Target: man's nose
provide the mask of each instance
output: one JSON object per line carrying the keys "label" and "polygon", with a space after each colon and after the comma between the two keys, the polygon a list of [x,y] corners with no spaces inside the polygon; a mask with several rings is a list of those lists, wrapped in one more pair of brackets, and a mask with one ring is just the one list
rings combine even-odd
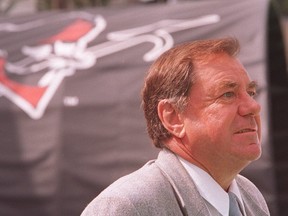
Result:
{"label": "man's nose", "polygon": [[260,104],[252,97],[248,94],[245,94],[240,100],[239,110],[239,114],[242,116],[248,116],[246,115],[254,116],[259,115],[261,108]]}

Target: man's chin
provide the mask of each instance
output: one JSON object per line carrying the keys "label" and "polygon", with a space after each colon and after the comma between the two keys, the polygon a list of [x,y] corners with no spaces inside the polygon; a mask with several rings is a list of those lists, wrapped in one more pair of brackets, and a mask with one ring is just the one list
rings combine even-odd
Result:
{"label": "man's chin", "polygon": [[245,158],[246,156],[247,160],[252,161],[258,160],[261,156],[262,152],[261,145],[258,143],[254,143],[250,144],[247,148],[245,154]]}

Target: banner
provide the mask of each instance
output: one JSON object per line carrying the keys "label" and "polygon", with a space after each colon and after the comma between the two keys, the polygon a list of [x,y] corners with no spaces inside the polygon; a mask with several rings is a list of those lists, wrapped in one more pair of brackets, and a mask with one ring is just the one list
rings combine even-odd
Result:
{"label": "banner", "polygon": [[240,59],[250,74],[260,84],[260,93],[257,99],[262,106],[263,155],[259,160],[244,170],[243,174],[253,181],[263,193],[270,207],[275,206],[275,198],[273,164],[270,153],[268,115],[266,51],[266,41],[268,0],[228,0],[210,1],[183,2],[176,4],[154,4],[116,8],[97,8],[75,11],[53,11],[18,17],[0,18],[0,132],[1,136],[0,149],[0,215],[35,215],[48,216],[79,215],[86,205],[106,187],[118,178],[139,168],[147,161],[156,157],[158,152],[149,140],[141,107],[140,93],[147,70],[154,60],[162,53],[173,46],[187,41],[228,36],[238,37],[241,45]]}

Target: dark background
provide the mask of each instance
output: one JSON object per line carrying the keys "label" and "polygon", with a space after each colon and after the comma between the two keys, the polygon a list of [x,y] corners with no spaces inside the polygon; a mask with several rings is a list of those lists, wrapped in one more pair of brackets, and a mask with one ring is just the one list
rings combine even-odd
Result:
{"label": "dark background", "polygon": [[[37,120],[32,120],[20,109],[5,97],[0,97],[0,150],[0,215],[42,215],[53,216],[78,215],[88,202],[114,180],[140,167],[147,161],[156,157],[158,150],[153,147],[145,131],[145,123],[140,106],[140,91],[146,71],[151,63],[142,61],[142,55],[152,47],[144,43],[105,58],[99,58],[92,70],[84,69],[64,79],[42,117]],[[43,39],[48,38],[71,23],[73,19],[60,22],[57,17],[80,8],[92,14],[102,14],[113,26],[108,25],[106,31],[90,44],[106,41],[105,33],[140,26],[163,19],[196,17],[208,13],[218,13],[227,18],[222,24],[173,33],[176,44],[189,40],[223,36],[228,34],[239,37],[242,47],[240,58],[251,75],[260,79],[260,100],[264,113],[264,149],[262,158],[242,172],[259,187],[268,202],[272,215],[288,215],[288,146],[288,96],[287,67],[285,62],[286,24],[286,1],[232,1],[228,0],[208,1],[191,1],[191,8],[184,8],[173,4],[187,1],[120,1],[55,1],[37,1],[37,7],[42,13],[17,17],[7,16],[18,1],[10,1],[10,5],[3,7],[1,23],[9,22],[16,23],[45,19],[47,24],[36,30],[18,33],[0,33],[0,48],[8,52],[8,61],[14,62],[22,58],[21,49],[24,45],[37,46]],[[24,84],[34,84],[39,78],[37,74],[24,77],[11,74],[6,71],[6,75],[14,81]],[[79,106],[68,106],[62,103],[66,100],[75,96],[80,99]]]}

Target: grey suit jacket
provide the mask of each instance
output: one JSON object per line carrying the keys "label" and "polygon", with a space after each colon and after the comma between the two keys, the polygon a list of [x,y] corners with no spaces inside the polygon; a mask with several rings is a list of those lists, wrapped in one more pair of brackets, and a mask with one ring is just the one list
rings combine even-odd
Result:
{"label": "grey suit jacket", "polygon": [[[157,160],[150,161],[140,169],[132,173],[117,180],[96,197],[85,209],[80,216],[90,216],[94,215],[101,216],[133,216],[148,216],[159,215],[163,216],[167,215],[174,216],[183,215],[196,216],[205,216],[210,215],[207,206],[206,202],[198,192],[193,181],[182,165],[174,154],[168,150],[164,149],[159,154]],[[247,216],[259,216],[270,215],[265,201],[262,195],[255,185],[243,176],[237,175],[236,180],[242,196]]]}

